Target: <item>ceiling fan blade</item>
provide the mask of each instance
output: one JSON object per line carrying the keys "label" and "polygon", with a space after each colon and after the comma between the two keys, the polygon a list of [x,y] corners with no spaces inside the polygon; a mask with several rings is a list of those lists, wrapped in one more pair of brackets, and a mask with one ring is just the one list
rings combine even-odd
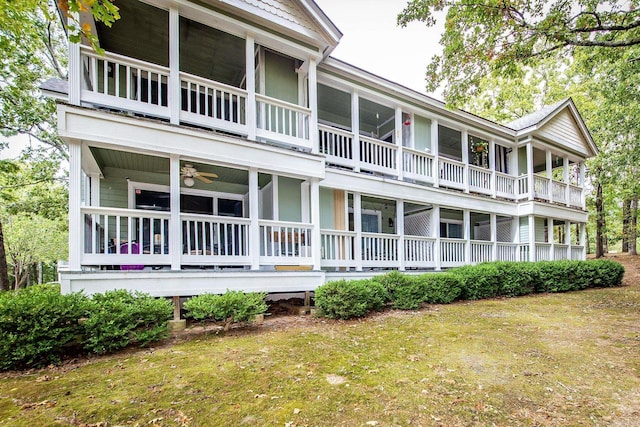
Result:
{"label": "ceiling fan blade", "polygon": [[213,181],[199,174],[195,176],[195,178],[205,183],[209,184],[213,182]]}
{"label": "ceiling fan blade", "polygon": [[214,173],[202,172],[198,171],[198,173],[199,175],[214,178],[218,178],[218,175]]}

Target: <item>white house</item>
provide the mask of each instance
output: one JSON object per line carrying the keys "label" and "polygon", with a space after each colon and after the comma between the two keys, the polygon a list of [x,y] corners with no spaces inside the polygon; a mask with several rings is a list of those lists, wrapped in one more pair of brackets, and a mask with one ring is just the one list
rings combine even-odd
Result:
{"label": "white house", "polygon": [[598,151],[573,102],[568,99],[505,126],[465,112],[447,110],[441,102],[330,57],[342,34],[312,0],[119,0],[122,18],[109,29],[85,16],[106,52],[103,57],[84,44],[69,44],[69,82],[48,81],[42,90],[58,99],[58,127],[61,138],[68,144],[70,157],[70,267],[60,275],[63,291],[99,292],[116,288],[139,290],[159,296],[182,296],[233,289],[280,292],[312,290],[329,279],[367,277],[385,270],[436,270],[493,260],[585,259],[584,161]]}

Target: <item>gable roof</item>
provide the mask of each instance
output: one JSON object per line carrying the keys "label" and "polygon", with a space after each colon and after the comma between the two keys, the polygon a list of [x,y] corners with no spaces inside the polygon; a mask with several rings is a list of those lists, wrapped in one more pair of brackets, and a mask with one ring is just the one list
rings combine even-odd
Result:
{"label": "gable roof", "polygon": [[546,107],[509,123],[506,126],[516,131],[516,137],[520,138],[528,136],[533,136],[564,147],[569,148],[587,157],[594,156],[599,152],[589,131],[572,99],[568,98]]}

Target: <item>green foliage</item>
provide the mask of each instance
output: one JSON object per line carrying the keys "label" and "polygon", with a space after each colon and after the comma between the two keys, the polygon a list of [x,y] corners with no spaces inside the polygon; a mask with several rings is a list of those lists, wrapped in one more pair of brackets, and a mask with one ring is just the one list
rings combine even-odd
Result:
{"label": "green foliage", "polygon": [[133,294],[125,290],[114,290],[93,296],[91,303],[88,317],[84,323],[85,339],[83,343],[85,350],[96,353],[108,353],[133,344],[144,346],[151,342],[166,338],[168,331],[167,321],[172,318],[173,306],[168,300],[161,298],[156,298],[137,292]]}
{"label": "green foliage", "polygon": [[397,289],[394,295],[393,307],[398,309],[411,310],[419,308],[423,302],[431,304],[447,304],[453,302],[460,296],[462,287],[462,282],[459,276],[446,272],[441,273],[429,273],[417,276],[405,276],[408,282],[407,286]]}
{"label": "green foliage", "polygon": [[315,290],[315,303],[323,316],[336,319],[347,319],[361,317],[366,315],[373,310],[379,310],[384,304],[388,294],[384,286],[377,281],[369,280],[354,280],[350,281],[342,280],[328,282]]}
{"label": "green foliage", "polygon": [[0,295],[0,370],[30,367],[40,367],[59,362],[64,355],[76,350],[73,345],[84,330],[77,320],[87,315],[89,306],[88,298],[80,294],[61,295],[58,286],[47,285],[29,287],[18,292],[5,292]]}
{"label": "green foliage", "polygon": [[411,283],[410,277],[398,271],[392,271],[383,275],[374,277],[373,280],[379,283],[384,287],[386,291],[386,295],[383,296],[386,303],[395,299],[395,294],[398,290],[406,287],[410,285]]}
{"label": "green foliage", "polygon": [[263,313],[268,309],[265,301],[266,293],[244,293],[240,291],[234,291],[228,290],[223,294],[219,295],[213,294],[205,294],[194,297],[184,303],[184,307],[186,311],[186,316],[201,321],[207,320],[224,321],[226,331],[232,323],[252,321],[258,315]]}

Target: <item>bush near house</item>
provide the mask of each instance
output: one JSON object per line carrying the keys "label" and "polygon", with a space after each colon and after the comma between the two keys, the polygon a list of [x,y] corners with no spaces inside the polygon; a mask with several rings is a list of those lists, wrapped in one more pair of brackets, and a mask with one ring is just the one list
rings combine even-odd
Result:
{"label": "bush near house", "polygon": [[[596,287],[621,286],[624,268],[621,264],[607,260],[592,260],[590,261],[552,261],[532,263],[528,262],[494,262],[456,268],[444,273],[429,273],[421,275],[408,275],[397,272],[392,272],[366,280],[347,281],[343,280],[329,282],[317,288],[315,296],[316,305],[320,310],[320,314],[327,317],[345,319],[365,316],[373,310],[370,301],[373,295],[384,295],[378,302],[375,309],[379,309],[383,303],[390,303],[394,308],[411,310],[419,308],[422,303],[441,304],[450,303],[458,299],[465,300],[473,300],[496,297],[514,297],[539,292],[564,292]],[[380,286],[387,294],[381,293]]]}
{"label": "bush near house", "polygon": [[171,303],[164,299],[158,299],[142,293],[132,294],[123,290],[113,291],[88,297],[80,293],[62,295],[58,285],[37,285],[14,291],[0,293],[0,370],[40,367],[59,362],[62,358],[83,353],[107,353],[135,343],[142,345],[165,337],[167,332],[167,321],[171,318],[173,310]]}
{"label": "bush near house", "polygon": [[228,290],[223,294],[219,295],[213,294],[205,294],[193,297],[184,303],[184,307],[186,311],[186,317],[201,321],[211,320],[224,322],[224,330],[227,331],[232,323],[251,321],[258,315],[266,312],[267,308],[265,300],[266,293],[244,293],[240,291],[232,291]]}

